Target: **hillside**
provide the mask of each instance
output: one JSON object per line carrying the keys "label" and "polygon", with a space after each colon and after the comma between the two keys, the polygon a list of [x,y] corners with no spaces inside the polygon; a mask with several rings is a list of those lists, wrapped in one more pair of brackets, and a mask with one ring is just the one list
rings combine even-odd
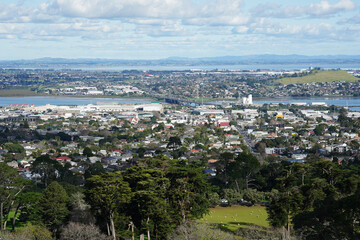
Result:
{"label": "hillside", "polygon": [[329,71],[313,71],[308,75],[301,77],[290,77],[282,78],[276,81],[286,85],[291,84],[292,84],[316,82],[324,82],[345,81],[356,81],[360,80],[360,79],[353,76],[345,71],[341,70],[336,71],[332,70],[327,70]]}

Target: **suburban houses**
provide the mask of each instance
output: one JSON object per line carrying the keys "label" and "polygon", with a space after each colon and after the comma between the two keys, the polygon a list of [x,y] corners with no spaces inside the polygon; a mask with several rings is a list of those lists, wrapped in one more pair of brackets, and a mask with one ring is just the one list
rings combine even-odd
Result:
{"label": "suburban houses", "polygon": [[[195,107],[155,103],[141,104],[100,103],[87,105],[69,106],[45,105],[41,106],[14,104],[0,108],[0,131],[3,144],[0,152],[1,160],[18,170],[26,178],[39,178],[39,175],[31,172],[31,164],[38,156],[46,154],[63,165],[68,164],[69,169],[78,176],[83,175],[90,164],[100,163],[108,172],[129,167],[141,158],[151,158],[157,156],[164,156],[192,161],[204,161],[208,163],[209,177],[216,175],[216,163],[223,152],[241,153],[247,147],[263,161],[271,160],[297,162],[313,161],[313,158],[323,158],[329,161],[351,161],[359,152],[360,141],[359,128],[344,125],[339,119],[339,114],[347,121],[359,119],[359,113],[338,108],[336,112],[324,106],[302,105],[245,105],[241,110],[237,104],[231,109],[225,109],[218,105]],[[168,147],[171,137],[175,137],[180,141],[176,149]],[[16,145],[20,148],[14,151],[12,145]]]}

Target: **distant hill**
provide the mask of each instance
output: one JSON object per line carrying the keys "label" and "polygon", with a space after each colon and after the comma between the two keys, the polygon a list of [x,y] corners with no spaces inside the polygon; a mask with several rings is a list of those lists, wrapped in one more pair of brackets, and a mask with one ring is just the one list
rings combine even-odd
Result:
{"label": "distant hill", "polygon": [[314,71],[313,71],[309,74],[305,76],[299,77],[288,77],[277,80],[279,82],[286,85],[291,84],[300,84],[314,82],[324,82],[345,81],[359,81],[360,79],[360,78],[355,77],[345,71],[341,70],[334,71],[332,70],[324,71],[316,70]]}
{"label": "distant hill", "polygon": [[109,67],[116,66],[199,66],[204,65],[208,66],[217,65],[249,65],[254,66],[264,64],[275,64],[279,65],[284,64],[299,64],[312,66],[316,66],[319,64],[359,64],[360,60],[360,55],[327,55],[315,56],[293,55],[283,55],[266,54],[262,55],[227,56],[213,57],[194,58],[178,57],[172,57],[160,59],[141,59],[137,60],[121,59],[89,58],[76,58],[72,59],[62,58],[41,58],[29,60],[0,60],[0,67],[4,68],[19,67],[27,67],[34,68],[38,67],[42,68],[61,67],[98,67],[105,66]]}

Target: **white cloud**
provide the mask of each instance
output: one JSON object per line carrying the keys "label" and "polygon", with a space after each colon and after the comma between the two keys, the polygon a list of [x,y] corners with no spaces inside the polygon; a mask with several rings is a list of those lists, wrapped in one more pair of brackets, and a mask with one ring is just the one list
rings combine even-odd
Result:
{"label": "white cloud", "polygon": [[321,1],[320,3],[310,4],[309,8],[306,12],[310,15],[316,16],[320,16],[329,15],[344,11],[350,11],[355,9],[355,3],[351,0],[339,0],[336,4],[331,4],[327,1]]}
{"label": "white cloud", "polygon": [[[325,38],[329,38],[329,37],[333,38],[337,35],[337,31],[334,26],[328,23],[324,22],[317,24],[311,24],[299,25],[293,24],[293,25],[282,23],[275,23],[271,21],[267,18],[259,18],[257,22],[251,23],[247,32],[254,34],[259,34],[266,35],[267,37],[271,36],[291,38],[298,39]],[[241,33],[241,31],[237,31],[237,29],[234,29],[233,33]]]}
{"label": "white cloud", "polygon": [[96,18],[112,19],[145,17],[154,18],[174,18],[185,17],[190,14],[191,14],[192,10],[190,2],[183,0],[124,0],[120,1],[116,0],[55,0],[48,8],[64,16],[71,17]]}
{"label": "white cloud", "polygon": [[56,16],[52,16],[46,13],[43,8],[43,4],[38,7],[39,8],[30,7],[26,7],[20,4],[17,5],[13,4],[0,4],[0,21],[5,22],[24,23],[28,23],[33,22],[31,23],[46,22],[52,22],[55,18],[56,20]]}
{"label": "white cloud", "polygon": [[333,4],[327,1],[322,1],[318,3],[312,3],[306,6],[298,5],[281,6],[273,3],[269,3],[261,4],[252,9],[253,16],[258,16],[278,18],[287,18],[306,17],[310,17],[321,18],[341,13],[341,12],[352,11],[355,9],[356,5],[352,0],[340,0]]}
{"label": "white cloud", "polygon": [[135,31],[139,34],[145,34],[152,37],[165,37],[180,36],[184,36],[189,34],[189,32],[178,22],[174,22],[176,23],[166,25],[158,26],[153,26],[143,25],[139,25]]}
{"label": "white cloud", "polygon": [[247,33],[249,29],[249,27],[245,26],[239,26],[237,28],[236,26],[233,30],[233,33],[242,34]]}
{"label": "white cloud", "polygon": [[188,19],[183,21],[184,24],[189,25],[195,25],[202,26],[206,25],[215,26],[233,26],[247,24],[250,18],[246,16],[243,16],[239,14],[240,15],[234,16],[222,16],[203,18],[194,18]]}
{"label": "white cloud", "polygon": [[129,22],[143,24],[164,25],[168,23],[167,21],[176,20],[182,20],[184,24],[195,25],[236,25],[243,24],[248,21],[248,17],[243,16],[241,9],[243,0],[210,0],[203,4],[197,4],[190,0],[124,0],[120,1],[116,0],[57,0],[48,6],[48,12],[52,12],[66,17],[87,18],[114,19],[118,19]]}
{"label": "white cloud", "polygon": [[3,23],[1,24],[0,25],[0,38],[4,39],[14,39],[26,29],[24,25],[23,24],[15,23]]}

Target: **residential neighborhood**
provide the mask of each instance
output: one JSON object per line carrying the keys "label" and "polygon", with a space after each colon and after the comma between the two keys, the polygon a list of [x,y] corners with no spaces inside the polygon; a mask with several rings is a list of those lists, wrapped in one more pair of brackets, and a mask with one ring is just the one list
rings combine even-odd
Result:
{"label": "residential neighborhood", "polygon": [[[69,169],[80,181],[91,164],[99,163],[108,171],[125,169],[135,164],[139,159],[159,156],[205,162],[208,164],[206,170],[210,177],[215,176],[219,166],[215,165],[222,153],[229,152],[236,155],[248,148],[264,162],[273,161],[305,162],[320,159],[339,162],[352,161],[360,152],[359,148],[360,144],[359,128],[348,123],[354,121],[357,125],[360,113],[338,108],[334,109],[324,106],[301,105],[297,104],[282,105],[276,104],[233,106],[231,109],[213,105],[194,107],[155,103],[145,104],[126,104],[104,103],[99,105],[65,106],[46,105],[42,106],[13,104],[0,109],[0,124],[2,148],[0,152],[1,160],[19,171],[24,178],[33,179],[42,177],[33,172],[32,164],[38,156],[47,155]],[[173,137],[177,139],[177,144],[172,146]]]}

